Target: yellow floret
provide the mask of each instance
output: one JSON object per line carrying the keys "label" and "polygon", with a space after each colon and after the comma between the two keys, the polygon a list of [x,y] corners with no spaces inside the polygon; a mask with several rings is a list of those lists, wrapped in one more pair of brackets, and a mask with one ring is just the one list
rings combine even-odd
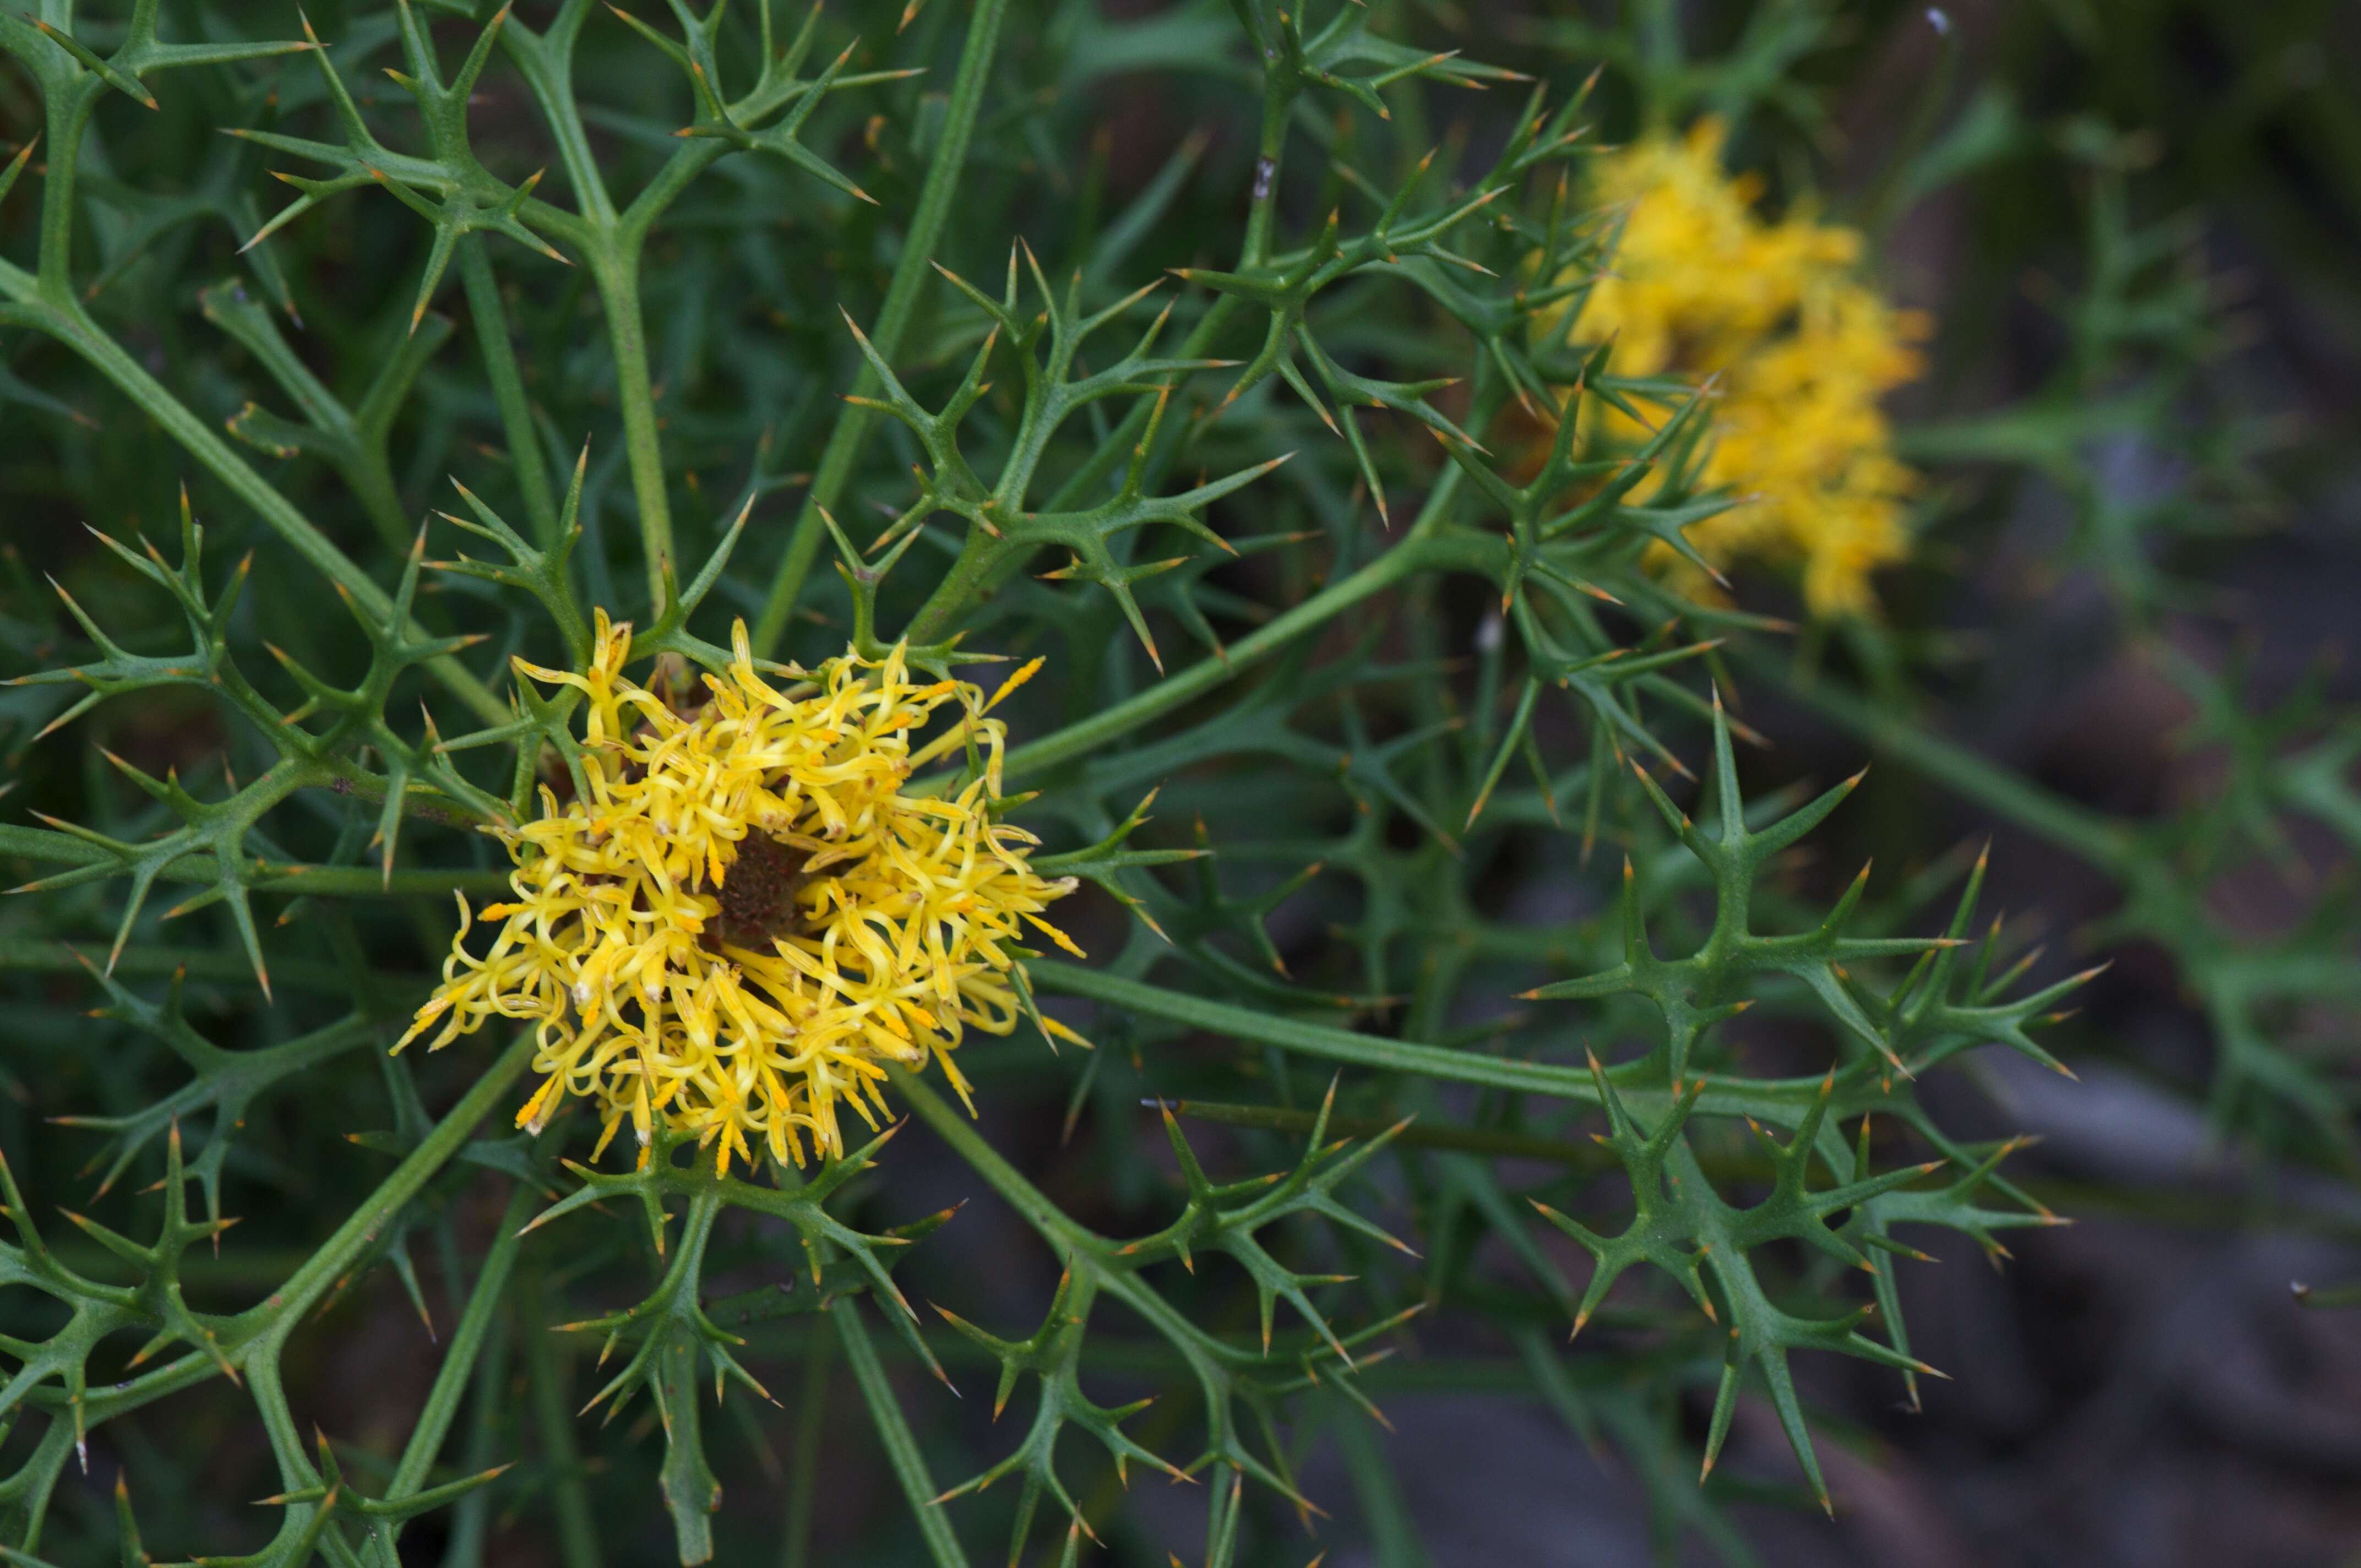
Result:
{"label": "yellow floret", "polygon": [[[989,700],[963,681],[914,682],[898,648],[875,661],[847,652],[782,690],[755,671],[742,622],[726,675],[705,675],[702,705],[685,713],[620,673],[632,637],[599,612],[589,668],[578,673],[515,663],[522,675],[583,693],[582,793],[565,802],[544,785],[540,819],[496,832],[514,860],[513,901],[485,906],[481,918],[500,923],[487,949],[468,949],[474,918],[466,903],[442,981],[396,1049],[441,1021],[432,1049],[500,1016],[535,1024],[542,1084],[518,1114],[518,1124],[538,1130],[566,1093],[594,1101],[604,1119],[600,1150],[628,1117],[644,1147],[656,1123],[698,1135],[724,1170],[732,1157],[801,1164],[806,1150],[841,1155],[840,1106],[877,1126],[886,1060],[917,1070],[937,1060],[963,1099],[968,1088],[949,1057],[968,1025],[1006,1035],[1022,1011],[1011,975],[1028,927],[1079,953],[1041,913],[1075,885],[1031,871],[1032,835],[995,820],[1005,728],[988,710],[1038,666],[1030,664]],[[965,747],[983,764],[957,797],[941,800],[901,793],[915,766]],[[943,734],[914,752],[911,737],[944,707],[957,717]]]}
{"label": "yellow floret", "polygon": [[[1710,446],[1700,478],[1745,498],[1740,505],[1689,528],[1686,538],[1717,566],[1744,555],[1798,565],[1806,604],[1818,616],[1864,612],[1874,607],[1869,574],[1906,555],[1902,512],[1917,476],[1894,455],[1881,397],[1921,368],[1914,345],[1928,332],[1923,313],[1896,309],[1858,276],[1861,239],[1856,231],[1794,214],[1773,224],[1755,214],[1759,181],[1722,171],[1722,126],[1708,118],[1679,140],[1653,137],[1601,158],[1593,168],[1596,196],[1622,209],[1622,229],[1607,275],[1596,284],[1571,328],[1576,342],[1614,341],[1612,367],[1620,376],[1718,377]],[[1605,434],[1635,441],[1646,432],[1620,413],[1601,412]],[[1659,565],[1675,565],[1671,551],[1659,548]]]}

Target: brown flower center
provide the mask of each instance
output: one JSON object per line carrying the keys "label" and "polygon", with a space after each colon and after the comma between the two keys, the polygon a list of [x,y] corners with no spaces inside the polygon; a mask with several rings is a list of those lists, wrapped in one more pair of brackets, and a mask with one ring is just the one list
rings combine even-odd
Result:
{"label": "brown flower center", "polygon": [[714,951],[724,945],[766,949],[774,938],[801,931],[804,916],[796,898],[807,881],[806,852],[780,843],[759,830],[747,833],[715,893],[719,907],[717,916],[707,926],[704,945]]}

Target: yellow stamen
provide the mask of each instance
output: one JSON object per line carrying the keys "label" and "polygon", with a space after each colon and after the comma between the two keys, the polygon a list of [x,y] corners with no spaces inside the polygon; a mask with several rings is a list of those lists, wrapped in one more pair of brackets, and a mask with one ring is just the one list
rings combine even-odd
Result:
{"label": "yellow stamen", "polygon": [[[900,648],[873,661],[847,652],[782,689],[756,674],[743,625],[734,628],[729,671],[706,677],[706,705],[686,717],[621,674],[631,629],[598,613],[589,667],[571,673],[515,662],[521,674],[583,694],[583,796],[562,803],[544,786],[540,820],[496,831],[511,853],[513,900],[470,912],[466,903],[443,981],[401,1043],[442,1022],[430,1050],[498,1018],[533,1023],[541,1081],[518,1120],[538,1128],[569,1093],[597,1102],[602,1150],[627,1120],[644,1151],[656,1125],[696,1134],[725,1173],[732,1158],[802,1161],[807,1137],[822,1156],[842,1154],[841,1107],[875,1127],[885,1059],[919,1069],[939,1060],[963,1100],[968,1087],[947,1060],[969,1026],[1006,1036],[1021,1015],[1005,977],[1028,925],[1080,953],[1040,913],[1075,884],[1039,877],[1027,863],[1033,836],[992,820],[1006,729],[988,710],[1040,668],[1036,659],[984,702],[977,687],[955,681],[912,683]],[[953,801],[904,796],[900,787],[926,757],[972,744],[986,761],[985,773]],[[957,717],[943,737],[914,751],[911,736],[945,707]],[[478,917],[496,933],[480,958],[465,942]]]}

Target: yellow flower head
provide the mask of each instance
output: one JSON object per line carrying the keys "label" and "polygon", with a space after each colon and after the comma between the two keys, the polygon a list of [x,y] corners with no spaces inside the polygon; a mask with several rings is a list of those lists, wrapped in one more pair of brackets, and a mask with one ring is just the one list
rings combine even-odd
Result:
{"label": "yellow flower head", "polygon": [[[717,1169],[762,1149],[781,1163],[843,1151],[840,1105],[877,1126],[886,1060],[919,1069],[935,1058],[964,1099],[968,1088],[949,1058],[967,1025],[1006,1035],[1022,1011],[1012,974],[1027,925],[1080,955],[1040,915],[1075,883],[1043,879],[1027,864],[1033,836],[995,820],[1005,727],[988,711],[1039,666],[1035,660],[986,701],[972,684],[914,680],[898,648],[873,661],[849,652],[781,688],[756,672],[741,621],[726,675],[705,675],[701,703],[677,706],[620,674],[632,634],[599,612],[589,668],[578,674],[515,663],[522,675],[583,694],[582,792],[563,803],[544,785],[538,821],[495,829],[515,862],[512,900],[479,911],[499,930],[480,956],[466,946],[473,918],[466,904],[441,984],[400,1044],[443,1020],[431,1049],[500,1016],[535,1023],[542,1084],[518,1114],[518,1124],[538,1129],[568,1092],[595,1102],[604,1121],[600,1150],[628,1116],[644,1147],[657,1121],[714,1146]],[[914,767],[959,753],[978,759],[977,776],[953,799],[904,793]],[[945,708],[956,721],[914,751],[912,737]]]}
{"label": "yellow flower head", "polygon": [[[1704,481],[1748,499],[1687,530],[1701,555],[1719,565],[1745,554],[1799,565],[1806,603],[1817,615],[1864,611],[1873,605],[1869,573],[1907,554],[1901,510],[1917,476],[1894,456],[1880,398],[1920,370],[1914,345],[1928,332],[1923,313],[1897,310],[1859,277],[1860,234],[1795,214],[1774,224],[1756,215],[1760,181],[1723,172],[1723,126],[1708,118],[1679,140],[1653,137],[1601,158],[1593,167],[1596,195],[1625,210],[1609,274],[1596,283],[1572,329],[1578,342],[1614,340],[1613,367],[1623,376],[1719,377]],[[1602,414],[1613,433],[1636,439],[1640,427],[1612,412]]]}

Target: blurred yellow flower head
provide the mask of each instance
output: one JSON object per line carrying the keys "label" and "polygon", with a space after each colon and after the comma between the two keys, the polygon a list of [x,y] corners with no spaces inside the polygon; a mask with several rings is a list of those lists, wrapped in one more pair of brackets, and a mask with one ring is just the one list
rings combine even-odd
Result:
{"label": "blurred yellow flower head", "polygon": [[[495,830],[514,860],[513,901],[485,906],[479,918],[500,923],[488,950],[470,952],[467,904],[439,986],[401,1044],[443,1021],[433,1048],[500,1016],[535,1024],[543,1083],[520,1112],[518,1124],[538,1129],[567,1093],[593,1101],[603,1119],[600,1150],[628,1118],[644,1147],[656,1123],[698,1135],[720,1168],[762,1151],[782,1163],[842,1152],[841,1106],[876,1126],[886,1060],[920,1069],[935,1059],[964,1099],[968,1087],[949,1058],[967,1025],[1006,1035],[1022,1011],[1012,975],[1027,925],[1076,951],[1040,915],[1075,884],[1031,871],[1032,835],[996,820],[1005,727],[989,710],[1039,666],[1035,660],[986,700],[972,684],[914,680],[899,647],[873,661],[850,652],[779,687],[755,670],[742,622],[726,675],[707,674],[696,706],[663,697],[620,674],[632,636],[598,613],[590,666],[579,674],[515,662],[521,675],[583,694],[582,792],[564,803],[545,785],[538,821]],[[975,760],[975,777],[952,799],[903,793],[914,767],[960,754]],[[915,750],[912,738],[945,708],[954,722]]]}
{"label": "blurred yellow flower head", "polygon": [[[1924,313],[1895,309],[1859,276],[1860,233],[1795,214],[1772,223],[1756,214],[1760,181],[1722,170],[1723,126],[1707,118],[1679,139],[1651,137],[1600,158],[1592,167],[1595,197],[1623,211],[1621,234],[1609,265],[1572,324],[1576,342],[1615,341],[1612,362],[1618,375],[1719,378],[1703,483],[1730,489],[1747,499],[1686,531],[1697,552],[1718,565],[1746,555],[1798,565],[1807,606],[1817,616],[1863,612],[1874,606],[1869,574],[1907,554],[1901,510],[1917,476],[1894,456],[1881,396],[1921,369],[1914,345],[1929,332]],[[1621,414],[1602,413],[1609,433],[1632,439],[1645,433]]]}

